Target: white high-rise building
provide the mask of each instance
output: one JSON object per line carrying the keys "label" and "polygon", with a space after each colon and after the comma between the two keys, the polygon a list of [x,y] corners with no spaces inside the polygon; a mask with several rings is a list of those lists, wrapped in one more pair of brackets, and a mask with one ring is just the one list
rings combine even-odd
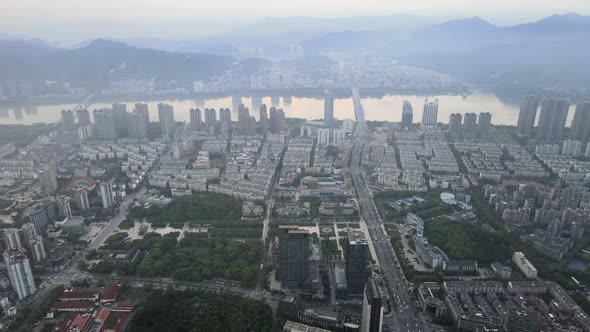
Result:
{"label": "white high-rise building", "polygon": [[352,133],[354,129],[354,124],[356,123],[352,120],[350,119],[346,119],[342,121],[342,129],[347,133]]}
{"label": "white high-rise building", "polygon": [[44,185],[44,189],[46,189],[52,192],[56,191],[58,188],[57,171],[55,162],[51,159],[45,166],[43,183]]}
{"label": "white high-rise building", "polygon": [[437,125],[438,107],[438,98],[437,100],[436,98],[434,102],[429,102],[427,98],[425,101],[423,114],[422,121],[422,126],[430,127],[434,127]]}
{"label": "white high-rise building", "polygon": [[82,210],[90,208],[88,196],[88,192],[85,189],[79,188],[76,193],[76,197],[77,205],[80,210]]}
{"label": "white high-rise building", "polygon": [[39,262],[43,260],[47,257],[42,236],[38,234],[33,224],[31,223],[27,223],[22,226],[22,231],[24,236],[25,242],[27,246],[30,251],[35,262]]}
{"label": "white high-rise building", "polygon": [[319,145],[323,145],[325,146],[329,144],[330,142],[330,129],[327,129],[322,128],[318,129],[318,135],[317,133],[318,143]]}
{"label": "white high-rise building", "polygon": [[308,125],[302,125],[300,128],[300,136],[305,137],[312,137],[312,127]]}
{"label": "white high-rise building", "polygon": [[3,255],[4,262],[11,286],[17,295],[18,299],[21,300],[33,294],[36,290],[32,271],[29,260],[21,249],[12,248],[6,250]]}
{"label": "white high-rise building", "polygon": [[37,238],[31,241],[30,248],[32,256],[35,262],[40,262],[44,260],[47,256],[44,246],[42,236],[38,235]]}
{"label": "white high-rise building", "polygon": [[27,243],[34,239],[38,236],[37,230],[36,229],[32,223],[25,223],[21,228],[25,241],[25,243]]}
{"label": "white high-rise building", "polygon": [[333,132],[333,144],[331,145],[338,146],[341,141],[345,139],[346,135],[346,134],[345,130],[341,129],[334,129]]}
{"label": "white high-rise building", "polygon": [[168,139],[173,138],[175,133],[175,125],[176,127],[174,116],[173,106],[166,104],[160,103],[157,105],[158,109],[159,121],[161,129],[162,137]]}
{"label": "white high-rise building", "polygon": [[577,140],[567,140],[563,142],[562,153],[562,155],[574,157],[579,157],[581,153],[582,149],[582,142]]}
{"label": "white high-rise building", "polygon": [[112,207],[115,201],[112,189],[112,184],[109,180],[109,182],[104,182],[100,184],[100,189],[103,206],[104,208],[108,208]]}
{"label": "white high-rise building", "polygon": [[66,196],[61,196],[63,197],[58,197],[57,201],[58,207],[59,215],[63,217],[67,217],[72,216],[71,203],[71,198]]}
{"label": "white high-rise building", "polygon": [[6,228],[8,229],[4,229],[4,240],[5,246],[8,250],[8,248],[13,248],[22,249],[22,245],[20,237],[19,230],[15,228]]}
{"label": "white high-rise building", "polygon": [[512,259],[515,264],[516,264],[526,277],[532,279],[536,278],[538,273],[537,270],[532,264],[525,256],[522,252],[514,252],[513,255]]}

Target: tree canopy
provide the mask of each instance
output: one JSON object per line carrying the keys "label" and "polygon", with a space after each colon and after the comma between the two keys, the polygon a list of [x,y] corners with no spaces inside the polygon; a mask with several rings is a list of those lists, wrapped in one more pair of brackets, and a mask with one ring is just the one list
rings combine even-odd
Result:
{"label": "tree canopy", "polygon": [[266,332],[271,331],[272,321],[272,314],[269,306],[262,302],[236,295],[222,294],[215,294],[203,291],[188,291],[182,292],[169,290],[167,291],[154,291],[134,317],[129,328],[130,332],[190,331],[195,332],[244,332],[255,331]]}

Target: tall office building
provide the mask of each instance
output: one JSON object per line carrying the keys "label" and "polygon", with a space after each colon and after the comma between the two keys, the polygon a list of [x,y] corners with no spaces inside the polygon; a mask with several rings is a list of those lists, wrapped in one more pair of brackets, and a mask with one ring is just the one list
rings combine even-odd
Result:
{"label": "tall office building", "polygon": [[198,109],[190,109],[189,114],[190,112],[190,125],[192,130],[200,130],[202,126],[202,121],[201,110],[197,108]]}
{"label": "tall office building", "polygon": [[47,224],[51,221],[55,220],[56,215],[55,211],[55,207],[52,201],[46,202],[39,202],[35,204],[27,209],[27,213],[29,217],[29,221],[34,224],[38,234],[42,234],[44,231]]}
{"label": "tall office building", "polygon": [[584,102],[576,105],[574,117],[571,126],[569,138],[573,140],[583,141],[583,142],[587,141],[590,135],[590,102]]}
{"label": "tall office building", "polygon": [[485,112],[479,114],[478,123],[478,130],[480,137],[485,138],[485,137],[489,137],[491,129],[491,121],[492,117],[491,113],[487,112]]}
{"label": "tall office building", "polygon": [[35,239],[31,240],[29,249],[32,257],[35,262],[40,262],[44,261],[47,257],[47,254],[44,245],[43,239],[41,235],[38,235]]}
{"label": "tall office building", "polygon": [[345,266],[348,294],[351,295],[355,295],[362,296],[367,282],[368,244],[363,232],[349,232],[347,238],[345,253],[345,260],[346,264]]}
{"label": "tall office building", "polygon": [[205,126],[208,128],[215,128],[216,126],[216,113],[215,109],[211,108],[206,108],[204,112],[205,112]]}
{"label": "tall office building", "polygon": [[428,127],[432,127],[437,125],[438,107],[438,99],[435,99],[434,103],[433,101],[428,101],[428,99],[425,99],[424,107],[423,110],[422,125]]}
{"label": "tall office building", "polygon": [[85,189],[79,188],[76,193],[76,203],[78,207],[79,210],[82,210],[90,208],[88,196],[88,192]]}
{"label": "tall office building", "polygon": [[126,104],[112,104],[113,113],[114,113],[116,129],[117,137],[127,137],[127,109]]}
{"label": "tall office building", "polygon": [[20,233],[18,229],[14,228],[8,228],[4,229],[4,242],[5,248],[9,249],[10,248],[22,249],[23,248],[20,236]]}
{"label": "tall office building", "polygon": [[160,103],[157,106],[162,137],[167,138],[174,138],[176,123],[175,125],[174,113],[172,105]]}
{"label": "tall office building", "polygon": [[559,142],[563,137],[567,115],[570,104],[563,100],[548,99],[543,101],[537,130],[537,140],[544,142]]}
{"label": "tall office building", "polygon": [[404,99],[403,103],[402,116],[401,120],[401,124],[403,128],[410,128],[412,127],[413,119],[413,110],[412,106],[410,102]]}
{"label": "tall office building", "polygon": [[63,126],[64,131],[69,132],[73,132],[77,131],[74,114],[71,110],[61,110],[61,115]]}
{"label": "tall office building", "polygon": [[330,123],[334,121],[334,96],[327,88],[324,92],[324,122],[326,123]]}
{"label": "tall office building", "polygon": [[25,223],[21,228],[25,242],[29,247],[29,241],[33,240],[39,235],[34,225],[35,224],[30,223]]}
{"label": "tall office building", "polygon": [[220,116],[220,123],[225,123],[231,126],[231,110],[227,108],[222,108],[219,110]]}
{"label": "tall office building", "polygon": [[380,295],[379,289],[374,279],[370,278],[365,288],[364,292],[361,327],[361,332],[382,332],[383,308],[383,301]]}
{"label": "tall office building", "polygon": [[508,313],[505,323],[506,332],[535,332],[539,331],[539,325],[540,321],[538,313],[533,311],[527,311],[515,309],[511,309]]}
{"label": "tall office building", "polygon": [[517,125],[517,133],[521,136],[527,137],[532,135],[534,127],[538,106],[539,101],[536,97],[532,96],[524,97],[521,103]]}
{"label": "tall office building", "polygon": [[219,110],[220,116],[220,125],[221,131],[223,135],[229,135],[229,134],[231,130],[231,110],[227,108],[222,108]]}
{"label": "tall office building", "polygon": [[342,129],[347,133],[352,133],[354,129],[354,124],[356,123],[352,120],[350,119],[346,119],[342,121]]}
{"label": "tall office building", "polygon": [[38,234],[33,224],[27,223],[22,226],[23,235],[27,246],[35,262],[39,262],[44,260],[47,256],[44,246],[43,240],[42,236]]}
{"label": "tall office building", "polygon": [[578,157],[581,155],[583,143],[581,141],[573,140],[565,140],[563,143],[561,153],[564,156]]}
{"label": "tall office building", "polygon": [[346,138],[346,133],[344,129],[333,129],[333,140],[332,145],[337,146],[339,146],[339,143]]}
{"label": "tall office building", "polygon": [[58,189],[58,184],[56,164],[53,160],[49,160],[46,164],[44,169],[43,176],[43,184],[45,189],[49,191],[54,192]]}
{"label": "tall office building", "polygon": [[58,210],[58,215],[61,217],[67,217],[72,216],[71,203],[71,198],[67,196],[61,196],[56,199]]}
{"label": "tall office building", "polygon": [[459,113],[452,113],[449,118],[449,125],[448,130],[452,137],[457,137],[459,136],[461,132],[462,120],[462,115]]}
{"label": "tall office building", "polygon": [[129,113],[126,113],[127,117],[127,133],[129,138],[145,139],[149,139],[149,113],[147,108],[147,104],[136,104],[134,111]]}
{"label": "tall office building", "polygon": [[261,134],[265,135],[268,133],[269,129],[269,125],[268,114],[266,104],[262,104],[261,106],[260,104],[259,115],[259,119]]}
{"label": "tall office building", "polygon": [[94,125],[90,124],[86,124],[88,125],[85,125],[78,127],[78,135],[80,140],[86,140],[90,138],[94,137]]}
{"label": "tall office building", "polygon": [[300,136],[305,137],[312,137],[312,127],[308,125],[303,125],[301,126],[300,127]]}
{"label": "tall office building", "polygon": [[249,109],[242,104],[240,104],[238,114],[238,134],[243,135],[251,135],[250,128],[250,118]]}
{"label": "tall office building", "polygon": [[330,129],[324,128],[319,128],[317,131],[317,139],[318,145],[322,146],[326,146],[329,145],[330,141]]}
{"label": "tall office building", "polygon": [[284,109],[278,109],[276,112],[276,119],[275,123],[276,127],[276,133],[280,133],[285,131],[285,127],[286,123],[285,114],[283,110]]}
{"label": "tall office building", "polygon": [[255,117],[254,116],[250,116],[249,127],[250,136],[251,135],[255,135],[256,134],[257,122]]}
{"label": "tall office building", "polygon": [[148,104],[142,103],[137,103],[135,104],[134,105],[134,110],[137,112],[143,112],[148,113],[148,119],[149,117],[149,109]]}
{"label": "tall office building", "polygon": [[476,137],[477,129],[477,114],[473,113],[467,113],[464,116],[462,132],[463,130],[463,136],[467,138],[474,138]]}
{"label": "tall office building", "polygon": [[231,96],[232,106],[232,108],[234,111],[239,109],[239,108],[242,103],[242,97],[239,95],[235,94]]}
{"label": "tall office building", "polygon": [[85,109],[78,109],[80,110],[76,110],[76,116],[78,120],[78,124],[79,126],[83,126],[91,124],[90,115],[89,111]]}
{"label": "tall office building", "polygon": [[117,136],[116,122],[113,110],[109,109],[102,109],[100,110],[94,110],[94,123],[95,121],[94,130],[94,134],[98,139],[109,140],[116,140]]}
{"label": "tall office building", "polygon": [[270,130],[272,133],[276,133],[276,125],[277,115],[277,111],[275,107],[271,107],[269,113],[269,126]]}
{"label": "tall office building", "polygon": [[29,260],[21,249],[12,248],[6,250],[3,255],[6,270],[11,286],[17,295],[18,299],[21,300],[33,294],[36,290],[32,271]]}
{"label": "tall office building", "polygon": [[307,280],[309,271],[309,232],[305,230],[301,230],[296,226],[281,225],[279,228],[279,273],[283,286],[291,288],[301,288]]}
{"label": "tall office building", "polygon": [[101,199],[102,199],[103,208],[108,208],[112,207],[115,201],[112,189],[112,184],[109,180],[108,182],[104,182],[100,184]]}

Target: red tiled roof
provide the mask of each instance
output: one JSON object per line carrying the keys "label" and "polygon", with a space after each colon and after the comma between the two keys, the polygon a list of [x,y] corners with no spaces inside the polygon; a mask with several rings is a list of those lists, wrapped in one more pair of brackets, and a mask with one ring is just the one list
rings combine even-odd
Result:
{"label": "red tiled roof", "polygon": [[84,330],[84,329],[88,324],[91,317],[91,315],[87,314],[82,315],[78,314],[74,320],[70,325],[69,328],[72,329]]}
{"label": "red tiled roof", "polygon": [[73,309],[78,309],[85,310],[89,309],[94,308],[95,304],[94,302],[88,301],[73,301],[69,302],[55,302],[51,307],[52,310]]}
{"label": "red tiled roof", "polygon": [[67,317],[63,320],[58,321],[55,328],[56,332],[66,332],[70,323],[73,321],[78,314],[74,312],[70,312]]}
{"label": "red tiled roof", "polygon": [[105,322],[105,320],[108,316],[110,314],[110,310],[106,308],[104,308],[100,310],[95,318],[95,321],[100,321]]}
{"label": "red tiled roof", "polygon": [[103,293],[103,294],[101,298],[102,301],[114,301],[116,298],[119,292],[120,288],[120,286],[116,284],[112,284],[107,287],[107,288]]}

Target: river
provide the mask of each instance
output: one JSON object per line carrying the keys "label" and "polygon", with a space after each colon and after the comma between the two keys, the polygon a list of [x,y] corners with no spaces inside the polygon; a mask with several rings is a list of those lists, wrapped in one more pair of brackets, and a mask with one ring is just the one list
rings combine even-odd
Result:
{"label": "river", "polygon": [[[403,101],[407,100],[411,102],[414,112],[414,122],[421,122],[422,108],[425,98],[433,99],[438,98],[439,104],[438,122],[448,123],[450,113],[488,112],[492,113],[492,124],[516,125],[520,105],[503,102],[491,92],[477,92],[468,96],[459,96],[389,95],[379,98],[362,98],[367,120],[392,121],[400,121]],[[237,114],[236,107],[240,102],[250,108],[252,115],[258,118],[258,106],[262,103],[284,109],[287,117],[304,118],[310,120],[323,118],[323,99],[306,97],[264,97],[260,98],[246,97],[213,97],[211,98],[170,100],[165,98],[159,101],[130,100],[124,103],[128,105],[126,109],[131,110],[135,102],[144,102],[148,104],[151,122],[158,121],[157,103],[161,102],[173,105],[176,121],[189,121],[189,109],[194,108],[232,108],[232,120],[237,121]],[[51,123],[59,121],[61,109],[74,109],[75,104],[56,104],[19,107],[0,107],[0,124],[18,124]],[[352,98],[336,98],[334,116],[339,119],[354,119],[354,112]],[[108,108],[112,106],[106,103],[91,104],[90,109]],[[569,111],[568,126],[573,116],[573,110]]]}

